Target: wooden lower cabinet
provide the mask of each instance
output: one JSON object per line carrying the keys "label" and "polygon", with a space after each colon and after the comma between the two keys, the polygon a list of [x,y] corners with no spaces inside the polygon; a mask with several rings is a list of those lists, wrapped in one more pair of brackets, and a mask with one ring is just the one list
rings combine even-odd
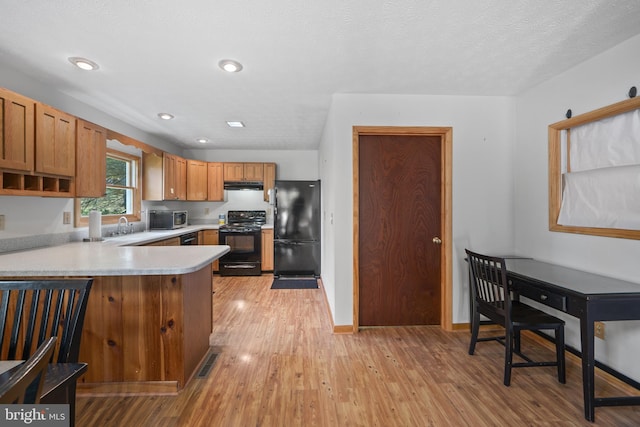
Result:
{"label": "wooden lower cabinet", "polygon": [[157,241],[146,244],[142,246],[179,246],[180,244],[180,238],[178,237],[172,237],[174,238],[170,238]]}
{"label": "wooden lower cabinet", "polygon": [[262,254],[261,267],[263,271],[273,271],[274,267],[274,233],[273,229],[262,229]]}
{"label": "wooden lower cabinet", "polygon": [[174,394],[184,388],[209,350],[209,337],[212,331],[212,296],[211,263],[198,271],[182,275],[116,276],[95,276],[89,299],[84,323],[79,360],[88,363],[88,370],[78,384],[78,393],[127,395],[132,394]]}
{"label": "wooden lower cabinet", "polygon": [[[199,232],[199,240],[200,244],[205,245],[219,245],[219,233],[217,229],[211,229],[209,230],[203,230]],[[215,260],[213,263],[213,272],[219,272],[219,260]]]}

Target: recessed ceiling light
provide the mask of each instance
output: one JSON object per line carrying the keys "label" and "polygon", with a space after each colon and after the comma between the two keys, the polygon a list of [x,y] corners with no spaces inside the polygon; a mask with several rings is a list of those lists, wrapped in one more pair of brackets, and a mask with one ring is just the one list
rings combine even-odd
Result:
{"label": "recessed ceiling light", "polygon": [[240,63],[234,60],[226,59],[227,60],[222,60],[218,63],[219,67],[225,71],[232,73],[242,71],[243,67]]}
{"label": "recessed ceiling light", "polygon": [[210,141],[206,138],[196,138],[196,142],[203,144],[207,143]]}
{"label": "recessed ceiling light", "polygon": [[82,70],[91,71],[99,69],[99,65],[94,62],[85,58],[77,57],[71,57],[67,59],[73,64]]}
{"label": "recessed ceiling light", "polygon": [[228,121],[226,122],[229,127],[236,128],[240,128],[245,127],[244,123],[241,121]]}
{"label": "recessed ceiling light", "polygon": [[164,120],[170,120],[174,118],[174,116],[168,113],[158,113],[158,117]]}

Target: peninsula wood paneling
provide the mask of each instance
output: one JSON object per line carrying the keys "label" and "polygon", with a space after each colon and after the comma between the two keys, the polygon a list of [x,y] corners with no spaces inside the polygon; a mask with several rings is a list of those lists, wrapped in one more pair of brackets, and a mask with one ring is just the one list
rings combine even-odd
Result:
{"label": "peninsula wood paneling", "polygon": [[89,369],[82,379],[79,388],[86,392],[127,394],[143,392],[176,392],[182,389],[208,350],[211,328],[211,264],[198,271],[183,275],[121,276],[96,277],[89,300],[83,331],[80,360],[89,364]]}

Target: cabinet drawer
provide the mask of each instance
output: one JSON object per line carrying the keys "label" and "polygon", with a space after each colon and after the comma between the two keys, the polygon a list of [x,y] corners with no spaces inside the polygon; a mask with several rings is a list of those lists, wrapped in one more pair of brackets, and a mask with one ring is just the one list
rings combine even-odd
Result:
{"label": "cabinet drawer", "polygon": [[545,305],[562,311],[567,313],[567,297],[532,285],[518,280],[509,279],[509,283],[520,295]]}

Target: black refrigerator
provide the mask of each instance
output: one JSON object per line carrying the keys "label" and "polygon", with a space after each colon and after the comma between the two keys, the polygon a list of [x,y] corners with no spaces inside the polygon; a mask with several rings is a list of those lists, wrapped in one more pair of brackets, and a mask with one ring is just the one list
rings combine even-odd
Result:
{"label": "black refrigerator", "polygon": [[274,276],[309,276],[320,277],[321,245],[320,181],[289,181],[277,180],[275,184],[274,221]]}

